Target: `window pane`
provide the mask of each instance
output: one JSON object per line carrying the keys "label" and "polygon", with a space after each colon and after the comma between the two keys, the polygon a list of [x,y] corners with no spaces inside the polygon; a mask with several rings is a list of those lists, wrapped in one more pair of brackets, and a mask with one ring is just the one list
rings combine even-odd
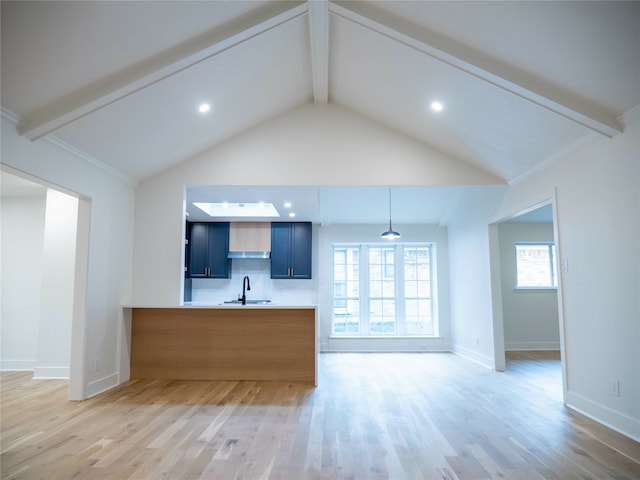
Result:
{"label": "window pane", "polygon": [[416,248],[404,247],[404,279],[405,301],[405,321],[404,330],[406,335],[434,335],[434,330],[432,318],[430,267],[430,247],[420,247]]}
{"label": "window pane", "polygon": [[370,318],[369,325],[371,334],[392,334],[396,332],[395,309],[395,300],[391,299],[392,300],[370,300]]}
{"label": "window pane", "polygon": [[554,255],[555,248],[553,244],[545,243],[540,244],[516,244],[516,255],[517,287],[556,287],[555,272],[555,253]]}
{"label": "window pane", "polygon": [[359,300],[344,300],[342,301],[335,301],[333,319],[333,329],[334,333],[349,334],[360,334],[360,321],[358,313],[359,311]]}
{"label": "window pane", "polygon": [[334,280],[340,280],[344,281],[346,277],[346,272],[345,265],[343,264],[335,264],[334,269]]}
{"label": "window pane", "polygon": [[334,334],[361,334],[359,287],[359,247],[334,247],[334,263],[333,302],[333,324],[332,329]]}
{"label": "window pane", "polygon": [[392,334],[396,332],[395,276],[395,247],[369,247],[369,295],[370,299],[369,334]]}
{"label": "window pane", "polygon": [[431,298],[431,283],[427,281],[418,281],[416,283],[418,290],[417,294],[415,296],[427,298]]}
{"label": "window pane", "polygon": [[382,288],[382,297],[389,298],[390,298],[394,297],[395,293],[395,283],[392,279],[392,281],[387,281],[381,282]]}
{"label": "window pane", "polygon": [[406,322],[405,329],[407,334],[412,335],[434,335],[435,333],[434,327],[431,315],[431,304],[430,300],[407,300],[406,305]]}

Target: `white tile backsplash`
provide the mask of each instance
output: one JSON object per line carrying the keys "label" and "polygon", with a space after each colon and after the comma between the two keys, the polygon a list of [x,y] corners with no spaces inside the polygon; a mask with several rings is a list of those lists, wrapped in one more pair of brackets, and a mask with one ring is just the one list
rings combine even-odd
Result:
{"label": "white tile backsplash", "polygon": [[314,280],[274,280],[270,278],[270,259],[232,259],[231,264],[231,279],[192,279],[192,303],[205,304],[219,304],[225,301],[237,299],[242,292],[242,284],[244,276],[249,276],[251,289],[247,294],[247,299],[264,299],[271,300],[273,304],[290,305],[308,305],[317,303],[316,284]]}

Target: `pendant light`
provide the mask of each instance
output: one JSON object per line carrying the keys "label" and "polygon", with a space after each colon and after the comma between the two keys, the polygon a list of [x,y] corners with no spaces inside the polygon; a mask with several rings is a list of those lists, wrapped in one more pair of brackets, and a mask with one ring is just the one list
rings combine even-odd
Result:
{"label": "pendant light", "polygon": [[393,240],[401,237],[401,236],[398,232],[394,231],[392,227],[391,216],[391,188],[389,188],[389,229],[381,234],[381,238],[387,239],[389,240]]}

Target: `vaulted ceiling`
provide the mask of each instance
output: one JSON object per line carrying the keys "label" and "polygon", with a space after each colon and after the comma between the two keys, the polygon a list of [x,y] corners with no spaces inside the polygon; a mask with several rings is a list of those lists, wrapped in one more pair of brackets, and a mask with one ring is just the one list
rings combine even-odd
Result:
{"label": "vaulted ceiling", "polygon": [[[640,110],[640,2],[550,2],[324,1],[276,1],[14,2],[2,0],[1,102],[4,114],[14,117],[21,135],[35,141],[49,134],[95,161],[138,182],[302,104],[335,103],[429,145],[451,157],[478,166],[509,184],[593,139],[613,136],[623,130],[625,118]],[[206,101],[213,107],[207,115],[198,114],[197,106]],[[432,101],[440,101],[445,108],[439,113],[430,109]]]}

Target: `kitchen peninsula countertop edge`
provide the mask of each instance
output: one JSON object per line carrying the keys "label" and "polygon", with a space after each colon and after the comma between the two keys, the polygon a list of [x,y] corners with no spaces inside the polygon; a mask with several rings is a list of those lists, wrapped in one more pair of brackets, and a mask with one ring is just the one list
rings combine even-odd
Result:
{"label": "kitchen peninsula countertop edge", "polygon": [[152,309],[243,309],[247,308],[254,309],[317,309],[317,305],[308,305],[279,304],[276,303],[272,304],[250,304],[246,305],[234,304],[185,304],[181,305],[139,304],[127,304],[122,306],[122,308],[133,309],[143,308]]}

